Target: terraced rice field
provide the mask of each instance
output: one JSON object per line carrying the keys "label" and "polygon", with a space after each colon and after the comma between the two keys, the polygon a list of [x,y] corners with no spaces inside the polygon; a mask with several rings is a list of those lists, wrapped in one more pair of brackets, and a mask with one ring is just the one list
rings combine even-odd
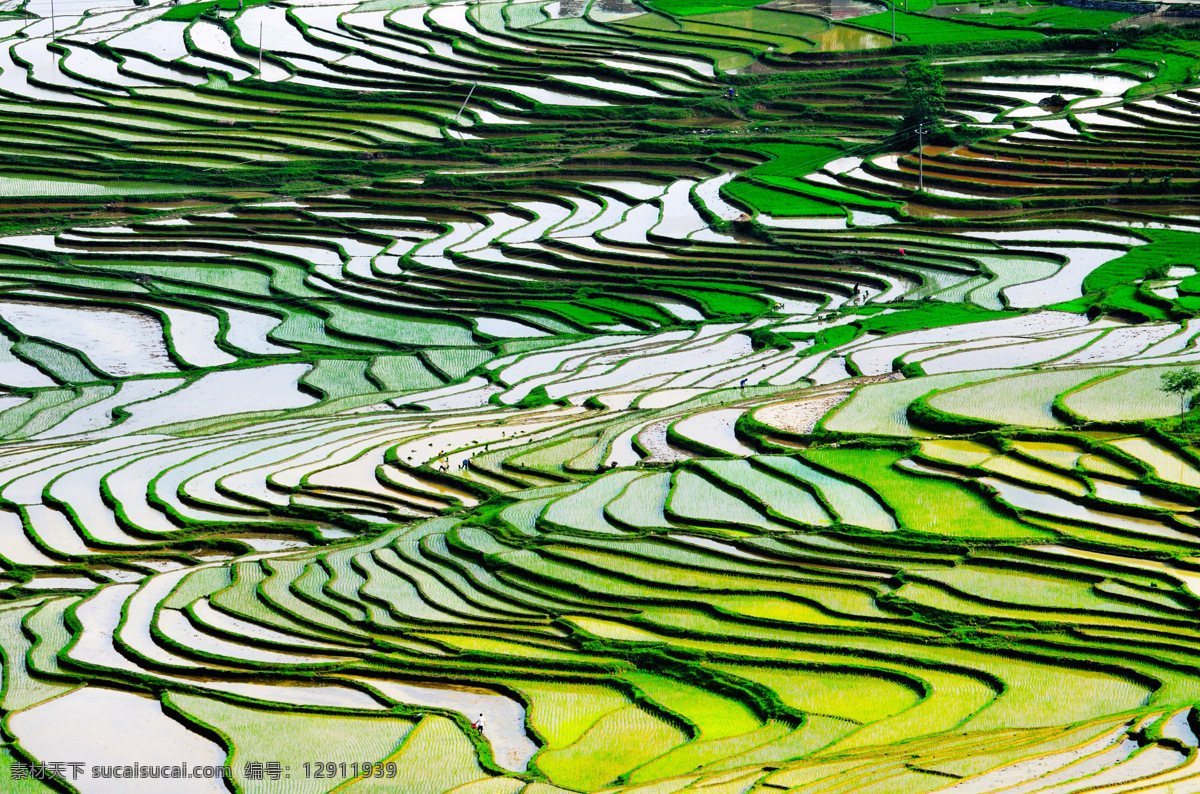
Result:
{"label": "terraced rice field", "polygon": [[1161,388],[1164,375],[1200,363],[1200,32],[1186,24],[1161,27],[1127,9],[911,1],[897,14],[868,2],[621,0],[62,2],[15,0],[0,8],[0,790],[19,792],[710,792],[905,793],[1200,792],[1200,413]]}

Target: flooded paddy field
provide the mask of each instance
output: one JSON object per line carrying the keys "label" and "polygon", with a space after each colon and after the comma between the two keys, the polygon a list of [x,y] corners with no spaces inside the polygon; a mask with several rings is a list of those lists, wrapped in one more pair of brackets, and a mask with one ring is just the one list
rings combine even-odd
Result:
{"label": "flooded paddy field", "polygon": [[[1045,5],[907,2],[893,10],[863,0],[564,0],[386,3],[298,1],[58,4],[29,0],[0,13],[0,649],[1,789],[19,791],[455,792],[460,793],[1200,791],[1197,616],[1200,612],[1200,375],[1199,35],[1185,25],[1148,30],[1132,12]],[[112,771],[136,765],[154,772],[129,781]]]}

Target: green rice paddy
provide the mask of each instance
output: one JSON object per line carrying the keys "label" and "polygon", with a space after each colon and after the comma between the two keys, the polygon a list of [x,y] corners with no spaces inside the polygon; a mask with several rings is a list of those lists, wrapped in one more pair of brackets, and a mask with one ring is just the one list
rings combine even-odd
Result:
{"label": "green rice paddy", "polygon": [[[476,794],[767,792],[882,794],[1200,790],[1197,616],[1200,612],[1200,424],[1191,389],[1163,391],[1200,361],[1200,212],[1197,201],[1200,31],[1182,15],[1055,5],[912,3],[887,5],[679,0],[563,2],[151,3],[141,6],[18,3],[0,21],[0,791],[402,792]],[[229,767],[228,777],[111,777],[121,766],[164,767]]]}

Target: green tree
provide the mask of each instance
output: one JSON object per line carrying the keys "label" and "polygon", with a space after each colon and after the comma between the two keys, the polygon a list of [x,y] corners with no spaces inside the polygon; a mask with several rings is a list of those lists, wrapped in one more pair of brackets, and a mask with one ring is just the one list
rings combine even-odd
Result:
{"label": "green tree", "polygon": [[922,126],[930,132],[942,129],[940,119],[945,111],[945,91],[943,85],[943,71],[941,67],[924,62],[915,62],[906,69],[903,93],[906,104],[906,111],[901,123],[901,129],[907,131],[905,137],[915,137],[915,128]]}
{"label": "green tree", "polygon": [[1180,412],[1181,418],[1185,410],[1187,396],[1200,389],[1200,373],[1192,366],[1181,369],[1169,371],[1162,374],[1162,383],[1160,390],[1169,394],[1178,395],[1180,400]]}

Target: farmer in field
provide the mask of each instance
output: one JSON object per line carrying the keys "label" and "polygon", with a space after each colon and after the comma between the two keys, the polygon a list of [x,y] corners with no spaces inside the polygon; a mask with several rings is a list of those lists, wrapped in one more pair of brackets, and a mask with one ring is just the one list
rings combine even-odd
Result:
{"label": "farmer in field", "polygon": [[484,732],[485,722],[484,714],[480,714],[478,718],[472,725],[478,732],[482,734]]}

